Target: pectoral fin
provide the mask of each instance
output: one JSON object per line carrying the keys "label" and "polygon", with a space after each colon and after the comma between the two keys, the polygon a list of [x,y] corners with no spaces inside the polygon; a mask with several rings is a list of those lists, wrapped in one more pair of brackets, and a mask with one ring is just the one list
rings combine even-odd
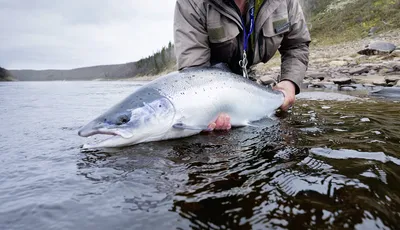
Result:
{"label": "pectoral fin", "polygon": [[173,128],[180,129],[194,130],[205,131],[211,131],[211,129],[210,129],[206,126],[195,126],[187,125],[183,123],[177,123],[173,125]]}

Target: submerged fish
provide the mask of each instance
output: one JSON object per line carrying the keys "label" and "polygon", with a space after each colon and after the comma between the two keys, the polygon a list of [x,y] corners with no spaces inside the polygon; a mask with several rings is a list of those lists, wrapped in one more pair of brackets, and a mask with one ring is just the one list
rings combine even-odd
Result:
{"label": "submerged fish", "polygon": [[193,68],[171,73],[155,80],[139,88],[125,99],[80,129],[78,135],[85,137],[100,134],[109,134],[111,137],[95,145],[84,145],[84,148],[117,147],[133,145],[138,143],[170,139],[191,136],[207,129],[208,124],[216,120],[217,116],[222,112],[229,114],[232,127],[249,125],[251,121],[256,121],[272,115],[276,109],[282,105],[284,98],[283,93],[260,85],[241,76],[218,68],[208,67],[210,68]]}

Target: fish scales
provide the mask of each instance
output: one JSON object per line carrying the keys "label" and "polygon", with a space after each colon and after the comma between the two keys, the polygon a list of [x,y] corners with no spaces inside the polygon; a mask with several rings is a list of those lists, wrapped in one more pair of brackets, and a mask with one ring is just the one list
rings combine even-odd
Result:
{"label": "fish scales", "polygon": [[220,113],[226,113],[230,116],[232,126],[244,126],[250,123],[272,115],[276,109],[282,105],[284,97],[282,93],[260,85],[241,76],[224,70],[208,67],[210,68],[191,68],[183,71],[171,73],[157,79],[139,88],[128,97],[82,128],[78,134],[82,136],[89,136],[97,134],[110,134],[114,136],[97,145],[97,147],[116,147],[136,144],[142,142],[155,141],[190,136],[198,133],[207,128],[207,124],[214,121]]}

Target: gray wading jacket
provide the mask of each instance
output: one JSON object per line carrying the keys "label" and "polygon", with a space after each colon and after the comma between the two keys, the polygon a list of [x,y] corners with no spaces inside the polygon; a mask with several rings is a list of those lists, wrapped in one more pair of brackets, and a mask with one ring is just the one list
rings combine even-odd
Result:
{"label": "gray wading jacket", "polygon": [[[175,50],[177,57],[178,69],[196,66],[208,66],[215,63],[223,62],[228,64],[233,72],[241,73],[241,69],[238,63],[242,56],[243,50],[243,28],[240,13],[233,0],[177,0],[174,18],[174,36]],[[304,17],[303,12],[298,0],[264,0],[255,18],[254,40],[250,38],[248,55],[249,65],[270,60],[279,48],[282,59],[280,81],[289,80],[296,84],[296,95],[300,91],[299,87],[304,77],[308,66],[309,44],[311,40]],[[247,23],[250,21],[247,13]]]}

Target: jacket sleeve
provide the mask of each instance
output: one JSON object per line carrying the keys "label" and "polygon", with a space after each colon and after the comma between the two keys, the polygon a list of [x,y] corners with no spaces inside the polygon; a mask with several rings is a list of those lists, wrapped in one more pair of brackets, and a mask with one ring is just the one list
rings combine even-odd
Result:
{"label": "jacket sleeve", "polygon": [[174,20],[174,34],[175,52],[177,59],[178,70],[188,67],[199,66],[210,66],[210,51],[208,38],[208,34],[206,28],[206,14],[204,6],[202,7],[198,6],[195,0],[177,0],[175,7]]}
{"label": "jacket sleeve", "polygon": [[296,94],[300,93],[300,86],[303,80],[308,66],[309,56],[309,44],[311,41],[310,35],[307,27],[303,12],[298,0],[287,0],[288,4],[289,18],[290,26],[290,30],[284,37],[279,50],[281,54],[281,75],[279,81],[285,80],[289,80],[296,84]]}

